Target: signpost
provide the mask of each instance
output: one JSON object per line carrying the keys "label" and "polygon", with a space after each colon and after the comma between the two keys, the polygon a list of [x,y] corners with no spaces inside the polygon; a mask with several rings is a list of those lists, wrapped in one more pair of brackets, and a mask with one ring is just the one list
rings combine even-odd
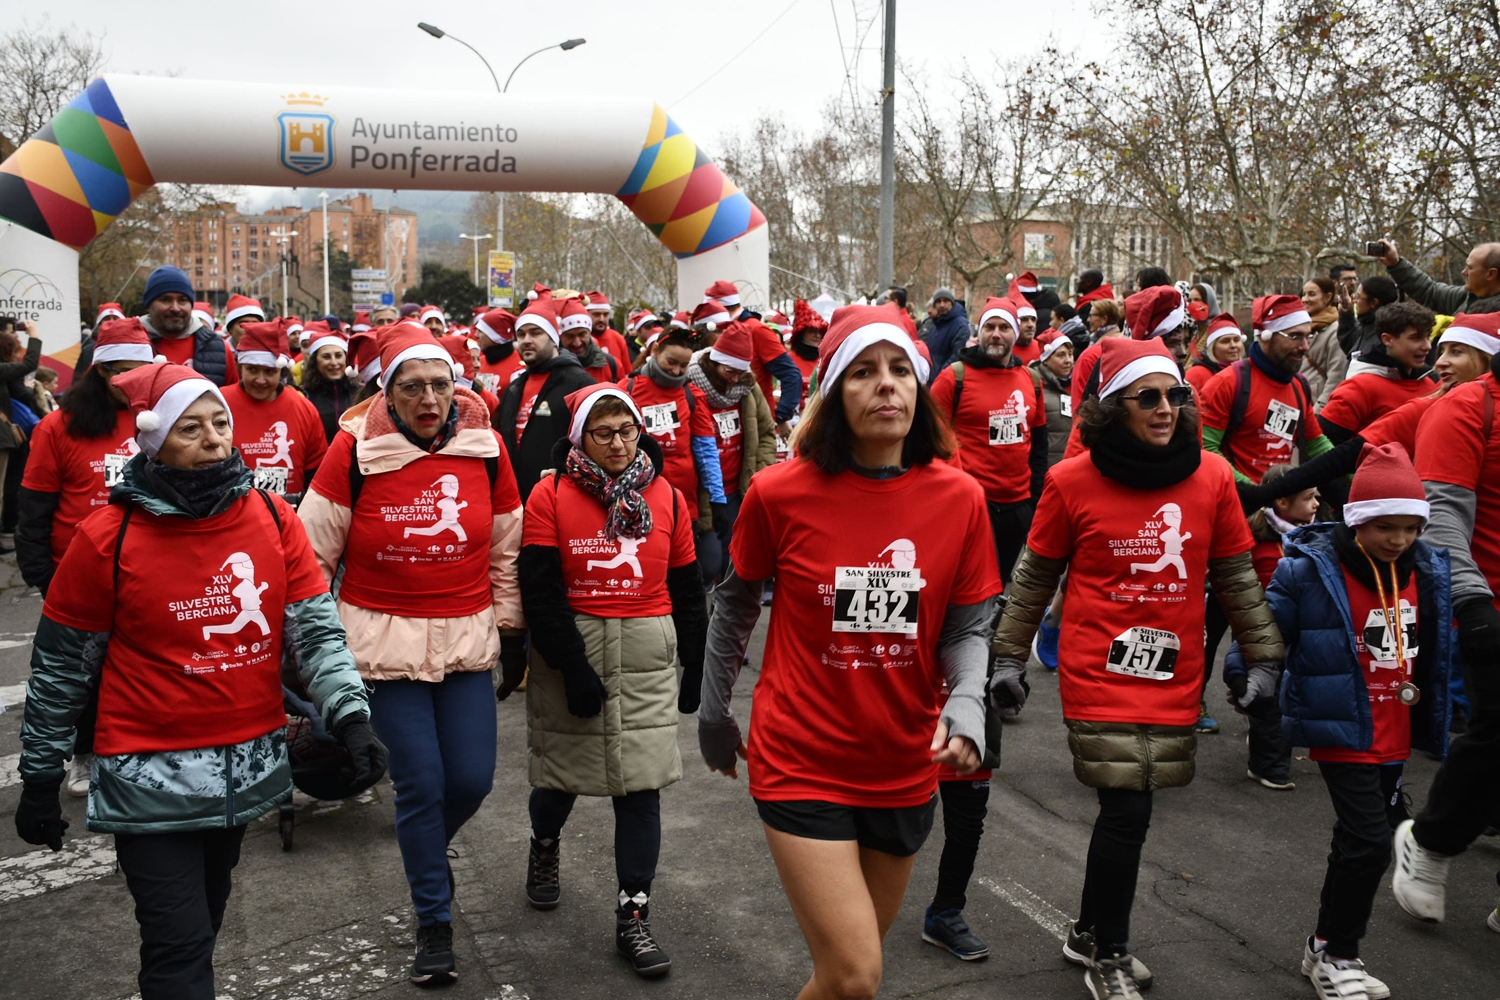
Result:
{"label": "signpost", "polygon": [[516,261],[514,251],[490,251],[488,259],[488,294],[490,307],[510,309],[514,307],[515,297],[515,279]]}

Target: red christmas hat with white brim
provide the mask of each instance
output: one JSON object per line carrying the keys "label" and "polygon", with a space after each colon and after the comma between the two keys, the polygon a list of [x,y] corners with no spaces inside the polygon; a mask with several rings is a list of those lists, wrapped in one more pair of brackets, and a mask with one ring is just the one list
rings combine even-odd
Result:
{"label": "red christmas hat with white brim", "polygon": [[1437,342],[1439,347],[1445,343],[1457,343],[1466,345],[1493,357],[1500,353],[1500,313],[1470,314],[1459,313],[1455,316],[1452,322],[1444,331]]}
{"label": "red christmas hat with white brim", "polygon": [[705,290],[705,299],[713,299],[725,306],[736,306],[741,304],[741,299],[739,291],[733,282],[723,279],[716,281]]}
{"label": "red christmas hat with white brim", "polygon": [[1057,330],[1048,330],[1036,336],[1035,341],[1040,348],[1039,361],[1046,361],[1062,346],[1071,346],[1071,340]]}
{"label": "red christmas hat with white brim", "polygon": [[909,318],[894,302],[879,306],[853,305],[842,306],[834,311],[827,332],[819,344],[818,383],[821,392],[834,383],[860,354],[874,344],[885,342],[898,347],[906,354],[920,380],[925,382],[931,365],[921,357]]}
{"label": "red christmas hat with white brim", "polygon": [[685,311],[675,312],[668,324],[668,327],[685,330],[691,330],[692,327],[691,314]]}
{"label": "red christmas hat with white brim", "polygon": [[211,304],[206,302],[193,302],[192,315],[200,321],[205,326],[210,329],[214,329],[215,323]]}
{"label": "red christmas hat with white brim", "polygon": [[641,412],[632,397],[617,386],[609,383],[595,383],[568,394],[565,398],[565,402],[572,416],[568,434],[569,441],[576,446],[581,447],[589,414],[596,403],[607,396],[621,399],[629,408],[637,423],[644,423]]}
{"label": "red christmas hat with white brim", "polygon": [[244,318],[253,317],[257,320],[265,320],[265,314],[260,302],[256,299],[238,294],[232,294],[226,304],[225,324],[227,325]]}
{"label": "red christmas hat with white brim", "polygon": [[710,331],[722,325],[729,323],[732,319],[728,311],[717,300],[709,299],[701,303],[693,310],[690,322],[694,326],[706,325]]}
{"label": "red christmas hat with white brim", "polygon": [[575,329],[591,329],[593,322],[588,309],[579,298],[570,298],[564,302],[559,312],[558,327],[559,333]]}
{"label": "red christmas hat with white brim", "polygon": [[[294,316],[286,316],[287,322],[286,332],[289,336],[294,333],[301,334],[305,332],[304,324],[300,317]],[[303,342],[306,343],[306,338],[303,338]]]}
{"label": "red christmas hat with white brim", "polygon": [[1400,444],[1393,442],[1378,446],[1367,444],[1362,452],[1360,462],[1354,474],[1343,510],[1344,522],[1352,527],[1386,516],[1418,516],[1426,521],[1430,516],[1430,508],[1422,482],[1409,456]]}
{"label": "red christmas hat with white brim", "polygon": [[1267,341],[1275,334],[1299,325],[1311,323],[1311,318],[1300,298],[1291,295],[1281,294],[1255,298],[1252,304],[1251,323],[1253,331],[1260,340]]}
{"label": "red christmas hat with white brim", "polygon": [[729,322],[708,352],[710,359],[726,367],[741,371],[749,371],[753,355],[753,340],[749,329],[745,324],[738,322]]}
{"label": "red christmas hat with white brim", "polygon": [[484,312],[475,322],[475,328],[488,339],[497,344],[507,344],[513,340],[517,317],[506,309],[496,308]]}
{"label": "red christmas hat with white brim", "polygon": [[440,307],[435,305],[424,305],[419,313],[418,321],[425,325],[429,319],[435,318],[441,321],[446,325],[446,317]]}
{"label": "red christmas hat with white brim", "polygon": [[1159,337],[1142,340],[1115,337],[1101,340],[1101,353],[1099,361],[1100,385],[1099,397],[1104,398],[1123,390],[1142,377],[1152,374],[1164,374],[1172,376],[1178,384],[1185,384],[1175,359]]}
{"label": "red christmas hat with white brim", "polygon": [[766,314],[762,319],[763,324],[772,329],[778,332],[784,331],[790,324],[790,319],[786,316],[778,311],[773,311]]}
{"label": "red christmas hat with white brim", "polygon": [[142,450],[150,457],[154,458],[175,423],[187,409],[203,395],[210,394],[224,407],[232,429],[233,415],[216,385],[193,370],[182,365],[161,363],[148,365],[115,375],[111,381],[111,386],[120,390],[126,397],[127,407],[133,415],[137,430],[136,439]]}
{"label": "red christmas hat with white brim", "polygon": [[1220,339],[1231,336],[1243,338],[1243,332],[1234,316],[1229,313],[1221,313],[1209,322],[1205,343],[1205,350],[1210,352],[1215,342]]}
{"label": "red christmas hat with white brim", "polygon": [[533,289],[528,292],[526,297],[529,301],[546,300],[550,300],[552,297],[551,289],[540,283],[534,283]]}
{"label": "red christmas hat with white brim", "polygon": [[93,364],[122,361],[165,362],[165,357],[157,355],[151,344],[148,333],[140,320],[134,317],[108,320],[100,327],[93,356]]}
{"label": "red christmas hat with white brim", "polygon": [[1008,297],[1014,300],[1022,298],[1025,294],[1034,293],[1040,289],[1038,280],[1033,272],[1027,271],[1015,277],[1010,281],[1007,292]]}
{"label": "red christmas hat with white brim", "polygon": [[1132,338],[1136,340],[1147,340],[1167,335],[1181,327],[1187,318],[1186,303],[1181,292],[1171,285],[1144,289],[1128,297],[1125,302],[1126,325]]}
{"label": "red christmas hat with white brim", "polygon": [[560,345],[559,320],[549,291],[546,298],[539,297],[531,300],[516,321],[515,327],[516,331],[528,325],[536,326],[544,331],[554,343]]}
{"label": "red christmas hat with white brim", "polygon": [[379,335],[390,327],[378,327],[370,331],[356,333],[349,338],[346,349],[348,364],[345,370],[346,376],[351,377],[357,376],[363,385],[379,375],[380,370]]}
{"label": "red christmas hat with white brim", "polygon": [[470,388],[476,371],[474,364],[471,345],[475,343],[466,336],[450,335],[439,338],[438,342],[447,352],[454,366],[455,379],[466,388]]}
{"label": "red christmas hat with white brim", "polygon": [[95,323],[97,325],[105,320],[110,318],[123,319],[125,315],[120,303],[108,302],[100,305]]}
{"label": "red christmas hat with white brim", "polygon": [[612,311],[612,306],[607,297],[603,292],[598,290],[585,293],[586,305],[587,310],[591,312],[598,311],[608,312]]}
{"label": "red christmas hat with white brim", "polygon": [[[336,347],[348,354],[350,343],[341,334],[330,329],[325,331],[307,331],[313,334],[312,339],[306,343],[305,352],[306,356],[310,358],[323,348],[331,346]],[[368,334],[368,330],[355,331],[355,335]]]}
{"label": "red christmas hat with white brim", "polygon": [[981,313],[978,326],[982,329],[989,319],[996,317],[1004,320],[1010,327],[1012,342],[1019,330],[1015,303],[1008,299],[997,297],[989,297],[986,302]]}
{"label": "red christmas hat with white brim", "polygon": [[292,362],[288,347],[288,338],[285,328],[288,322],[285,318],[264,322],[247,322],[242,325],[242,334],[236,354],[236,364],[258,366],[268,368],[289,368]]}
{"label": "red christmas hat with white brim", "polygon": [[353,332],[362,332],[371,329],[370,313],[365,311],[358,311],[355,315],[354,321],[351,328]]}
{"label": "red christmas hat with white brim", "polygon": [[431,331],[424,326],[406,321],[387,328],[380,336],[378,341],[381,367],[380,377],[382,389],[387,386],[401,365],[408,361],[421,360],[438,360],[448,363],[451,367],[452,359],[447,349],[433,337]]}

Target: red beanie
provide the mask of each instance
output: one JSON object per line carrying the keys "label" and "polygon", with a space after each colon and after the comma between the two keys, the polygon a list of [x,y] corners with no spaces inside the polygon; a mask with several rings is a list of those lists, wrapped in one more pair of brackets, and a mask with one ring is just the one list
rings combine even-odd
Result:
{"label": "red beanie", "polygon": [[401,364],[414,360],[440,360],[452,364],[452,359],[447,349],[435,339],[429,329],[411,321],[404,321],[384,329],[380,334],[378,340],[381,367],[380,376],[382,389],[387,386]]}
{"label": "red beanie", "polygon": [[138,361],[149,362],[166,360],[163,356],[157,355],[150,342],[149,336],[142,322],[137,318],[107,320],[100,328],[93,357],[93,364],[121,361]]}
{"label": "red beanie", "polygon": [[1158,337],[1142,340],[1113,337],[1100,341],[1101,352],[1098,364],[1100,387],[1099,395],[1101,399],[1123,390],[1138,379],[1146,375],[1156,373],[1172,375],[1179,384],[1184,384],[1181,372],[1174,357]]}
{"label": "red beanie", "polygon": [[127,407],[133,415],[137,429],[136,440],[148,457],[155,457],[172,427],[185,410],[205,394],[212,394],[224,407],[232,429],[233,415],[216,385],[193,370],[181,365],[162,363],[145,366],[115,375],[110,383],[126,396]]}
{"label": "red beanie", "polygon": [[1252,304],[1252,329],[1261,341],[1268,341],[1274,333],[1281,332],[1301,324],[1311,324],[1311,318],[1300,298],[1290,295],[1272,295],[1255,298]]}
{"label": "red beanie", "polygon": [[818,382],[820,392],[835,382],[858,355],[873,344],[887,342],[901,348],[906,354],[921,382],[926,383],[931,364],[923,359],[912,331],[911,320],[894,302],[879,306],[849,305],[835,309],[828,331],[819,345]]}
{"label": "red beanie", "polygon": [[749,371],[753,357],[753,342],[748,326],[739,322],[730,322],[725,328],[709,351],[708,355],[710,359],[720,364],[738,371]]}
{"label": "red beanie", "polygon": [[1343,511],[1344,522],[1352,527],[1384,516],[1415,515],[1426,521],[1430,516],[1430,509],[1422,482],[1404,448],[1393,442],[1378,446],[1367,444],[1362,451],[1360,463],[1354,475]]}
{"label": "red beanie", "polygon": [[238,365],[251,365],[269,368],[287,368],[291,365],[286,328],[290,323],[285,317],[266,322],[246,322],[242,324],[242,335],[236,354]]}
{"label": "red beanie", "polygon": [[257,299],[238,294],[232,294],[227,301],[226,306],[225,322],[226,326],[241,318],[252,317],[258,320],[264,320],[265,316],[263,308]]}
{"label": "red beanie", "polygon": [[1131,337],[1137,340],[1146,340],[1167,335],[1181,327],[1187,318],[1186,304],[1181,292],[1171,285],[1151,287],[1127,297],[1125,304],[1126,325]]}

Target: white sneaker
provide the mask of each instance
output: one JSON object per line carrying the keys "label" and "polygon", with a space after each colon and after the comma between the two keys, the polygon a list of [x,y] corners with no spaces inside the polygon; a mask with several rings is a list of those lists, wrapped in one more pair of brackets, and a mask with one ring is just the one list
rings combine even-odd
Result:
{"label": "white sneaker", "polygon": [[1323,952],[1318,957],[1311,979],[1320,1000],[1368,1000],[1369,996],[1365,985],[1366,977],[1362,961],[1355,959],[1335,959]]}
{"label": "white sneaker", "polygon": [[89,791],[94,760],[94,755],[90,753],[76,753],[69,766],[67,778],[67,792],[72,797],[86,797]]}
{"label": "white sneaker", "polygon": [[1488,928],[1500,934],[1500,906],[1496,906],[1498,907],[1490,913],[1487,919],[1487,924]]}
{"label": "white sneaker", "polygon": [[1396,901],[1406,912],[1422,921],[1438,923],[1443,921],[1445,913],[1445,887],[1451,858],[1421,847],[1415,840],[1413,833],[1414,820],[1406,820],[1397,829],[1394,835],[1395,867],[1392,880],[1392,888]]}
{"label": "white sneaker", "polygon": [[[1322,954],[1313,950],[1312,939],[1308,938],[1305,942],[1301,968],[1301,975],[1314,981],[1316,969]],[[1364,984],[1365,996],[1370,1000],[1387,1000],[1391,994],[1389,987],[1383,982],[1364,972]]]}

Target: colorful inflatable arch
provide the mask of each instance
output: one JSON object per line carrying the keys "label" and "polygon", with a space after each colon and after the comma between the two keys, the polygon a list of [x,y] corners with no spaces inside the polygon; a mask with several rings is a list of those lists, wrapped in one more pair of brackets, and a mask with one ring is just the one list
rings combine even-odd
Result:
{"label": "colorful inflatable arch", "polygon": [[692,309],[709,283],[722,277],[736,281],[748,302],[766,302],[769,282],[768,228],[764,216],[660,107],[643,99],[534,97],[342,87],[279,87],[268,84],[109,75],[98,79],[0,165],[0,311],[37,318],[50,354],[77,344],[77,252],[109,225],[133,200],[157,182],[358,188],[609,193],[619,197],[678,259],[679,307]]}

